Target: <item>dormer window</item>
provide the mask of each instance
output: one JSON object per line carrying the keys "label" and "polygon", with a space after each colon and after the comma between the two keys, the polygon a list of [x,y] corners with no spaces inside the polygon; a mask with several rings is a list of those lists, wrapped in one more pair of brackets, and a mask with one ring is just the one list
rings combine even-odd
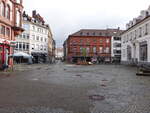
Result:
{"label": "dormer window", "polygon": [[21,0],[16,0],[16,3],[21,4]]}

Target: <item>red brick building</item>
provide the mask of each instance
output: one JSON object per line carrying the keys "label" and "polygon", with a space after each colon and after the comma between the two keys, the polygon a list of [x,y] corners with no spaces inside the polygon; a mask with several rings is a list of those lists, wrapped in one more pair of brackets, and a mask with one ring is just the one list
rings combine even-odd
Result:
{"label": "red brick building", "polygon": [[15,36],[19,35],[23,30],[21,26],[22,24],[22,11],[23,9],[22,0],[0,0],[0,69],[3,69],[5,67],[12,67],[13,65],[13,60],[12,56],[15,45]]}
{"label": "red brick building", "polygon": [[96,61],[103,62],[110,62],[111,60],[111,39],[115,32],[116,31],[118,31],[118,29],[95,30],[93,29],[83,29],[69,36],[66,41],[65,40],[63,47],[64,45],[64,56],[65,60],[69,61],[70,62],[77,62],[78,60],[82,60],[86,59],[87,61],[91,61],[92,59],[96,59]]}

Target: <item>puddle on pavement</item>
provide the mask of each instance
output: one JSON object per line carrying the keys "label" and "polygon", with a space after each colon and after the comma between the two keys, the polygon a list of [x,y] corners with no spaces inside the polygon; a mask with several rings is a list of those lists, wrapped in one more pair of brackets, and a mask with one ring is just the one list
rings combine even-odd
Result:
{"label": "puddle on pavement", "polygon": [[105,100],[105,97],[101,95],[90,95],[89,98],[90,100],[95,101],[101,101]]}
{"label": "puddle on pavement", "polygon": [[78,74],[74,76],[78,77],[82,77],[82,75]]}
{"label": "puddle on pavement", "polygon": [[107,86],[104,84],[100,84],[100,86],[105,87]]}
{"label": "puddle on pavement", "polygon": [[38,78],[34,78],[30,80],[36,81],[40,80]]}

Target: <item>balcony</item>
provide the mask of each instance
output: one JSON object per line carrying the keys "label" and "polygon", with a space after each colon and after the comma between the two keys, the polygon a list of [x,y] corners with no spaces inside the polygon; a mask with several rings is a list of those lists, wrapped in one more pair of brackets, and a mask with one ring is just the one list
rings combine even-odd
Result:
{"label": "balcony", "polygon": [[14,30],[14,35],[16,36],[21,34],[24,30],[22,27],[15,26],[11,28]]}

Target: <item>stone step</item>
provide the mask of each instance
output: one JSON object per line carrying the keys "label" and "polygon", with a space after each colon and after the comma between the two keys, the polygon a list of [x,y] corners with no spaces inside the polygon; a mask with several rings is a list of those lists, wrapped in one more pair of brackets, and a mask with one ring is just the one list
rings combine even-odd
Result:
{"label": "stone step", "polygon": [[138,76],[150,76],[150,73],[147,73],[139,72],[135,74]]}

